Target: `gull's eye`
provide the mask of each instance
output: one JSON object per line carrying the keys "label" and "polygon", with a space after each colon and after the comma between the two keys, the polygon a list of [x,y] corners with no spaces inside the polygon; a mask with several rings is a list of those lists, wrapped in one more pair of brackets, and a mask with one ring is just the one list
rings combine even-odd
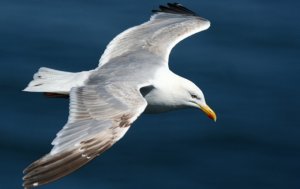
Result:
{"label": "gull's eye", "polygon": [[196,99],[200,99],[196,96],[198,95],[191,94],[191,97]]}

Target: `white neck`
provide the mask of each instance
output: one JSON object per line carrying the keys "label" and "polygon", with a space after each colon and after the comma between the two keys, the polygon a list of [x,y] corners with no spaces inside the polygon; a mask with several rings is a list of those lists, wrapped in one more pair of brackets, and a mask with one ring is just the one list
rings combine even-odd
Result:
{"label": "white neck", "polygon": [[184,108],[183,104],[184,103],[180,101],[180,95],[177,91],[181,91],[181,84],[187,80],[175,74],[168,69],[163,68],[165,69],[160,69],[156,74],[153,85],[154,89],[150,91],[146,96],[145,94],[145,99],[147,100],[148,106],[146,110],[146,113],[156,113],[163,112],[175,109],[179,109]]}

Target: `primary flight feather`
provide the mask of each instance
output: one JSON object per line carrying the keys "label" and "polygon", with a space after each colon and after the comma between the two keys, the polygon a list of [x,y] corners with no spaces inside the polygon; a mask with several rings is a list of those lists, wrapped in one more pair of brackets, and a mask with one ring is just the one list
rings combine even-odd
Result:
{"label": "primary flight feather", "polygon": [[109,44],[99,61],[99,66],[93,70],[74,73],[55,70],[41,67],[24,91],[33,92],[42,92],[51,97],[70,97],[69,117],[67,122],[52,143],[53,147],[50,153],[29,165],[24,171],[24,188],[30,188],[42,185],[56,180],[72,172],[87,163],[110,147],[122,137],[141,113],[158,113],[183,108],[194,107],[202,109],[207,116],[216,122],[216,115],[206,103],[202,91],[192,82],[170,71],[168,65],[169,54],[174,46],[183,39],[198,32],[208,29],[210,25],[209,21],[200,17],[195,13],[181,5],[176,3],[169,3],[165,6],[160,6],[159,10],[155,10],[149,21],[129,29],[116,36]]}

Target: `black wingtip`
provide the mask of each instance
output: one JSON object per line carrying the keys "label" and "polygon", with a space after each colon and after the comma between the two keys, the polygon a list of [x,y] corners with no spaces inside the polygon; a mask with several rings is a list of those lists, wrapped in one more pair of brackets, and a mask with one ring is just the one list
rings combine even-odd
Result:
{"label": "black wingtip", "polygon": [[196,16],[198,15],[194,12],[190,10],[182,5],[178,3],[167,3],[167,5],[163,6],[165,5],[160,5],[158,10],[152,10],[153,13],[158,13],[162,12],[163,13],[180,14],[192,16]]}

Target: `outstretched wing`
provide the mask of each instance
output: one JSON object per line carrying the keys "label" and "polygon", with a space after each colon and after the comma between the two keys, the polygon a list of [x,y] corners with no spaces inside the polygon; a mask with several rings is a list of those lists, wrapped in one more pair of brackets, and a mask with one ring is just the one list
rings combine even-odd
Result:
{"label": "outstretched wing", "polygon": [[163,59],[167,64],[169,55],[172,49],[177,43],[191,35],[209,28],[210,22],[207,20],[196,15],[195,13],[179,4],[175,3],[168,3],[168,6],[160,6],[160,10],[153,10],[154,14],[149,21],[137,26],[128,29],[120,34],[111,41],[104,52],[99,61],[99,67],[107,63],[114,58],[118,57],[134,55],[135,57],[137,52],[146,51]]}
{"label": "outstretched wing", "polygon": [[110,147],[116,142],[125,134],[129,127],[144,110],[147,104],[137,88],[130,88],[127,83],[115,83],[106,86],[92,85],[72,89],[70,95],[70,112],[67,124],[63,128],[52,143],[54,146],[50,153],[33,163],[24,170],[24,187],[29,188],[52,182],[70,173],[79,168],[103,152]]}

